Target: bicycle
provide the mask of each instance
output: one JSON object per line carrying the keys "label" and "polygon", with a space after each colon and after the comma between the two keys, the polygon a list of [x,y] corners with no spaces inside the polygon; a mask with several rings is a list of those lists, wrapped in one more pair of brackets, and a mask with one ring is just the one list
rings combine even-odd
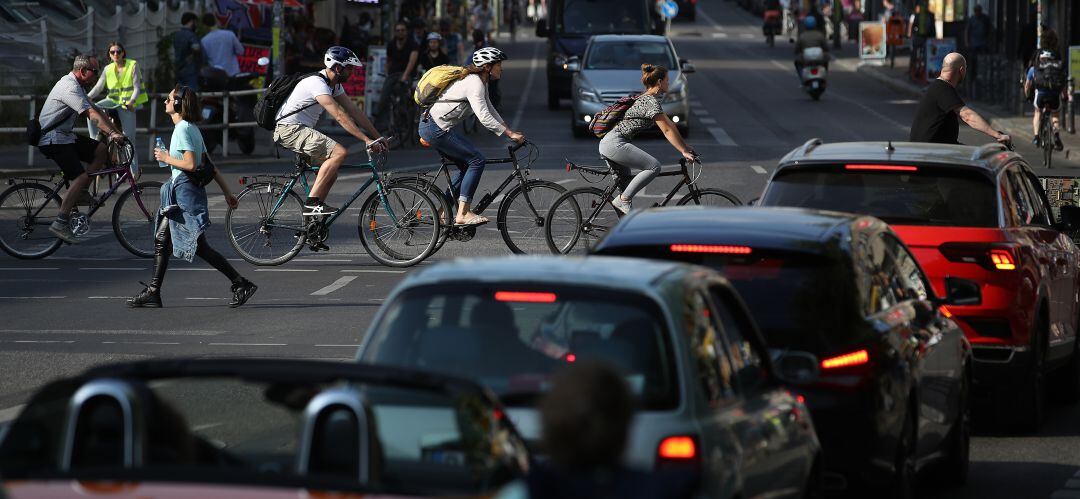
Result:
{"label": "bicycle", "polygon": [[415,77],[406,83],[396,82],[390,96],[390,126],[391,135],[399,139],[397,144],[403,147],[407,147],[418,142],[418,124],[419,116],[417,107],[412,100],[412,92],[419,80]]}
{"label": "bicycle", "polygon": [[[91,219],[123,185],[129,186],[118,199],[112,211],[111,224],[115,235],[122,246],[137,257],[149,258],[154,255],[155,220],[159,205],[162,182],[154,181],[138,182],[139,172],[131,168],[134,148],[126,139],[120,143],[110,143],[106,168],[88,174],[91,179],[109,178],[109,189],[99,197],[93,195],[86,213],[79,212],[77,207],[71,214],[69,220],[72,232],[77,236],[83,236],[91,230]],[[64,242],[48,231],[62,203],[58,192],[70,184],[61,173],[53,173],[48,179],[27,177],[8,178],[9,188],[0,195],[0,249],[13,257],[23,259],[40,259],[51,255],[61,247]],[[70,191],[67,195],[81,196]]]}
{"label": "bicycle", "polygon": [[[611,205],[619,180],[611,160],[601,157],[608,164],[604,167],[577,165],[567,160],[566,171],[576,171],[588,182],[595,183],[600,181],[590,181],[586,175],[604,178],[611,176],[615,177],[604,190],[594,187],[582,187],[568,191],[556,199],[548,213],[545,225],[545,239],[549,250],[556,254],[569,254],[576,249],[586,253],[617,224],[622,214]],[[734,194],[716,188],[700,188],[695,184],[701,173],[701,162],[689,163],[682,157],[679,171],[660,172],[657,176],[683,176],[680,180],[659,203],[651,206],[658,207],[666,206],[685,185],[689,192],[677,200],[676,205],[737,206],[743,204]],[[698,169],[692,176],[687,164],[697,165]]]}
{"label": "bicycle", "polygon": [[[478,215],[501,197],[496,223],[506,245],[513,253],[524,254],[546,252],[542,231],[550,202],[567,190],[557,183],[538,179],[528,179],[531,164],[538,158],[539,152],[534,143],[526,141],[521,144],[509,145],[507,158],[487,159],[484,165],[499,164],[511,164],[513,169],[495,191],[484,194],[470,209]],[[391,185],[405,184],[421,189],[438,203],[441,215],[440,222],[442,229],[435,251],[439,251],[448,239],[467,242],[475,236],[476,226],[457,226],[453,224],[457,203],[457,191],[452,189],[450,167],[458,168],[456,164],[440,153],[440,167],[435,171],[409,178],[401,178],[390,181]],[[527,162],[523,167],[519,163],[516,152],[527,145],[532,146]],[[445,179],[445,189],[435,185],[439,178]],[[510,187],[506,195],[501,194]],[[447,190],[452,191],[448,197]]]}
{"label": "bicycle", "polygon": [[1043,157],[1043,166],[1046,168],[1052,168],[1052,157],[1055,146],[1053,124],[1052,115],[1057,111],[1051,111],[1048,107],[1044,106],[1041,113],[1038,131],[1038,136]]}
{"label": "bicycle", "polygon": [[432,253],[440,233],[440,226],[435,205],[423,191],[407,185],[385,185],[379,172],[385,162],[385,154],[371,154],[371,146],[387,140],[384,136],[368,146],[368,162],[360,164],[345,164],[341,168],[362,168],[371,170],[372,176],[357,189],[337,213],[326,217],[304,217],[302,197],[294,190],[300,184],[306,196],[310,189],[307,174],[319,170],[309,164],[310,158],[302,154],[296,154],[293,173],[285,175],[262,175],[241,177],[240,183],[247,186],[238,196],[238,207],[227,209],[226,226],[229,242],[245,261],[259,266],[274,266],[284,264],[296,256],[306,244],[314,251],[326,250],[325,242],[335,221],[374,183],[376,189],[363,202],[358,220],[359,237],[366,252],[380,264],[396,267],[408,267],[423,261]]}

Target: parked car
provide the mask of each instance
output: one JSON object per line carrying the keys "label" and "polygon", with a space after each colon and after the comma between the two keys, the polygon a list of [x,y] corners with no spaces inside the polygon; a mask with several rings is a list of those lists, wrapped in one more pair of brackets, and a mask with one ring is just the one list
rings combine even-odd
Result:
{"label": "parked car", "polygon": [[1077,248],[1068,234],[1080,227],[1076,207],[1063,207],[1064,220],[1056,223],[1043,188],[1024,158],[996,143],[980,147],[905,143],[848,143],[826,144],[813,140],[784,157],[765,190],[761,204],[838,210],[873,215],[889,223],[915,254],[938,293],[945,293],[947,277],[960,277],[978,282],[984,295],[982,303],[949,307],[971,341],[976,363],[974,384],[981,406],[976,412],[1000,423],[1015,422],[1035,431],[1043,420],[1047,377],[1056,383],[1051,392],[1072,403],[1080,399],[1080,345],[1076,338],[1080,313],[1080,277]]}
{"label": "parked car", "polygon": [[473,377],[493,390],[507,406],[508,416],[530,441],[539,439],[539,417],[534,406],[553,373],[568,362],[603,360],[622,370],[640,400],[625,454],[626,465],[643,470],[690,465],[702,469],[704,493],[710,497],[801,497],[816,491],[821,463],[818,444],[804,405],[776,381],[769,355],[739,297],[724,279],[708,269],[680,264],[609,258],[507,257],[442,263],[411,274],[386,299],[358,352],[358,361],[404,367],[409,366]]}
{"label": "parked car", "polygon": [[937,461],[949,479],[960,484],[966,479],[969,459],[969,424],[968,393],[971,371],[971,353],[966,337],[940,306],[978,299],[976,283],[955,280],[947,299],[938,298],[911,253],[887,225],[877,219],[846,214],[792,209],[678,207],[631,212],[594,250],[595,254],[650,258],[700,264],[714,268],[727,277],[748,306],[775,358],[774,364],[782,380],[809,406],[824,452],[829,488],[870,488],[874,497],[911,497],[917,471]]}
{"label": "parked car", "polygon": [[669,89],[662,102],[663,109],[676,125],[683,136],[689,134],[689,100],[686,74],[695,72],[694,67],[687,59],[679,59],[669,38],[653,35],[598,35],[591,38],[585,50],[584,58],[579,60],[575,55],[569,58],[568,69],[573,75],[571,117],[571,128],[575,137],[588,137],[588,126],[595,114],[623,97],[643,92],[641,65],[646,63],[667,67],[669,71]]}
{"label": "parked car", "polygon": [[548,17],[537,21],[535,32],[538,37],[548,37],[546,67],[548,108],[553,110],[559,108],[561,98],[571,98],[571,74],[567,69],[568,59],[572,56],[581,56],[590,36],[598,34],[639,34],[662,33],[663,29],[656,17],[650,0],[547,0]]}
{"label": "parked car", "polygon": [[80,497],[105,493],[136,497],[266,497],[351,496],[356,493],[410,497],[493,494],[502,485],[525,476],[530,458],[524,443],[490,392],[470,381],[409,370],[364,365],[308,361],[247,359],[215,359],[211,360],[156,360],[97,367],[82,375],[55,381],[36,392],[0,441],[0,469],[10,497]]}

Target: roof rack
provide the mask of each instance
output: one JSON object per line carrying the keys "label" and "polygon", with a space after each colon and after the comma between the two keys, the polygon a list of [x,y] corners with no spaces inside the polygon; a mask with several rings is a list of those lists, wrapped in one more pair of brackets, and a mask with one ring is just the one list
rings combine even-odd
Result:
{"label": "roof rack", "polygon": [[982,145],[975,150],[971,156],[970,160],[978,160],[993,152],[1006,151],[1007,149],[1005,145],[1000,143],[995,142]]}
{"label": "roof rack", "polygon": [[815,148],[824,142],[819,138],[812,138],[804,143],[800,150],[800,155],[804,156],[808,154]]}

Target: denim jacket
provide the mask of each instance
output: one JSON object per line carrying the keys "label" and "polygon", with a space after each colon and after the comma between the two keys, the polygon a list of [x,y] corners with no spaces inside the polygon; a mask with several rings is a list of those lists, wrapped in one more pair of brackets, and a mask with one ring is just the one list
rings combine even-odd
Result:
{"label": "denim jacket", "polygon": [[208,203],[205,188],[201,187],[190,181],[188,175],[184,174],[169,180],[161,187],[160,196],[161,200],[159,216],[164,216],[168,218],[172,239],[173,255],[189,262],[193,260],[200,235],[211,224],[208,212]]}

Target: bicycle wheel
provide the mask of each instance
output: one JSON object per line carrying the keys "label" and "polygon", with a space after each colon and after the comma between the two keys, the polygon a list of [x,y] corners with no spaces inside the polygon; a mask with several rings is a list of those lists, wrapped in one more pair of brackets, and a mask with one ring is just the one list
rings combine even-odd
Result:
{"label": "bicycle wheel", "polygon": [[405,184],[420,189],[431,199],[438,209],[440,224],[440,234],[433,253],[438,252],[445,243],[448,238],[455,214],[454,207],[451,201],[439,187],[432,182],[426,180],[415,178],[404,178],[395,180],[390,185]]}
{"label": "bicycle wheel", "polygon": [[724,190],[711,188],[697,189],[697,197],[693,192],[689,193],[678,200],[677,205],[681,206],[686,205],[694,205],[724,207],[739,206],[743,204],[736,196]]}
{"label": "bicycle wheel", "polygon": [[620,221],[616,211],[604,197],[604,191],[590,186],[567,191],[554,201],[548,213],[545,224],[545,238],[550,251],[557,254],[586,254]]}
{"label": "bicycle wheel", "polygon": [[149,258],[154,256],[155,227],[156,215],[160,205],[160,189],[163,183],[155,181],[139,182],[134,189],[127,189],[118,199],[112,214],[112,225],[116,236],[121,245],[130,252],[139,257]]}
{"label": "bicycle wheel", "polygon": [[[237,209],[229,208],[226,215],[226,229],[230,244],[245,261],[257,265],[269,266],[282,264],[293,258],[302,249],[306,239],[306,228],[303,218],[303,203],[295,191],[285,191],[282,184],[262,182],[250,185],[242,191],[238,197],[238,205]],[[280,202],[280,206],[274,215],[270,216],[275,205]]]}
{"label": "bicycle wheel", "polygon": [[567,190],[563,187],[553,182],[541,180],[528,180],[524,187],[520,185],[508,193],[500,205],[497,217],[497,225],[504,240],[510,250],[517,254],[541,254],[549,251],[544,230],[547,214],[555,200]]}
{"label": "bicycle wheel", "polygon": [[61,200],[45,185],[34,183],[22,183],[13,186],[0,195],[0,248],[13,257],[24,259],[40,259],[52,254],[62,245],[62,241],[48,230],[60,208]]}
{"label": "bicycle wheel", "polygon": [[372,193],[364,203],[358,221],[358,232],[365,250],[377,261],[385,265],[395,267],[408,267],[421,262],[433,252],[440,235],[438,208],[425,192],[413,186],[401,184],[383,186],[383,190]]}
{"label": "bicycle wheel", "polygon": [[1041,141],[1043,152],[1043,166],[1047,168],[1052,168],[1053,139],[1052,120],[1044,116],[1042,119],[1042,124],[1040,129]]}

